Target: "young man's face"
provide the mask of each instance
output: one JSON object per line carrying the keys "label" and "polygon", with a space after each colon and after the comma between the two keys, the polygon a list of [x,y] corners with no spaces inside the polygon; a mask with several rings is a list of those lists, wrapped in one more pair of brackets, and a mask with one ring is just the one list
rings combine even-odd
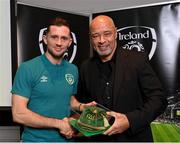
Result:
{"label": "young man's face", "polygon": [[44,41],[47,46],[47,52],[53,57],[57,59],[58,59],[62,58],[64,54],[68,48],[71,44],[72,40],[70,36],[70,31],[68,27],[64,26],[57,26],[54,25],[50,26],[49,32],[44,37]]}

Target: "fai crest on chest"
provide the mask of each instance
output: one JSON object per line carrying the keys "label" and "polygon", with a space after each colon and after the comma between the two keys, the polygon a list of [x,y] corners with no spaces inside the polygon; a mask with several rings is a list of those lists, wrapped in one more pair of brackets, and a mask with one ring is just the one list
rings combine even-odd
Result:
{"label": "fai crest on chest", "polygon": [[74,83],[74,76],[71,74],[65,74],[65,78],[67,82],[71,85]]}

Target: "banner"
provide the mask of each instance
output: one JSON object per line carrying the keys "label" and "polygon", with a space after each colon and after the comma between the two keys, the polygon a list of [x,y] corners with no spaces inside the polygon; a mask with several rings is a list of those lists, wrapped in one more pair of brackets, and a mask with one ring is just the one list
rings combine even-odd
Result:
{"label": "banner", "polygon": [[37,7],[30,6],[21,4],[17,4],[17,49],[18,53],[17,57],[18,61],[18,65],[23,62],[39,55],[43,54],[46,50],[46,48],[42,41],[42,37],[47,27],[46,26],[48,22],[49,19],[54,17],[59,16],[67,20],[70,25],[71,29],[71,34],[73,41],[70,48],[69,48],[67,53],[64,55],[66,59],[70,62],[75,64],[78,66],[80,65],[82,61],[90,55],[89,36],[89,17],[80,15],[63,12],[48,9]]}
{"label": "banner", "polygon": [[[121,48],[128,50],[135,50],[139,52],[146,52],[152,66],[154,70],[157,74],[163,85],[166,90],[168,102],[168,106],[164,114],[159,117],[156,121],[159,121],[164,123],[175,124],[175,126],[180,126],[180,3],[169,3],[166,4],[151,6],[111,11],[99,13],[94,13],[93,16],[94,17],[98,15],[107,15],[111,17],[114,21],[117,28],[118,36],[118,43]],[[170,134],[167,136],[172,136],[169,139],[165,138],[164,141],[180,141],[180,127],[177,128],[178,132],[176,131],[173,132],[171,128],[170,133],[169,133],[167,125],[164,131],[161,130],[161,134]],[[161,135],[154,135],[155,141],[163,141],[163,139],[159,139]],[[154,127],[152,124],[152,128]]]}

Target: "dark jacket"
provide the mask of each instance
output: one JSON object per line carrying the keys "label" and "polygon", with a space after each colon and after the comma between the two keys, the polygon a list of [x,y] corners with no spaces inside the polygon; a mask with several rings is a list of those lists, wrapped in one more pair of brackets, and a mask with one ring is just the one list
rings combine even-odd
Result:
{"label": "dark jacket", "polygon": [[[167,105],[167,100],[160,82],[149,64],[149,61],[147,57],[144,53],[140,53],[135,51],[129,51],[118,48],[116,49],[115,62],[113,84],[113,105],[111,110],[121,113],[126,114],[130,124],[130,128],[122,134],[118,134],[111,137],[106,137],[113,139],[111,141],[152,141],[152,135],[150,125],[151,122],[164,111]],[[85,102],[94,101],[99,102],[98,98],[100,98],[101,93],[98,93],[98,77],[100,73],[98,70],[96,62],[97,58],[94,57],[84,62],[80,71],[80,77],[79,86],[78,99]],[[101,137],[102,140],[98,140],[98,136],[93,137],[93,141],[109,141],[105,137]]]}

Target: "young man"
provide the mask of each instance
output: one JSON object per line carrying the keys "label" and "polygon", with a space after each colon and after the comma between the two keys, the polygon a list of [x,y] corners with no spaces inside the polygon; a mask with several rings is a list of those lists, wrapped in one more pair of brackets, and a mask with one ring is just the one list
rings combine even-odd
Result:
{"label": "young man", "polygon": [[[22,141],[27,142],[65,142],[67,138],[71,138],[74,132],[68,122],[68,118],[67,118],[70,114],[70,106],[76,110],[83,109],[85,105],[78,102],[73,95],[76,94],[77,89],[78,77],[78,71],[76,66],[67,62],[63,58],[64,53],[71,44],[72,40],[70,34],[70,29],[69,25],[66,20],[59,17],[51,20],[47,28],[47,33],[43,38],[44,42],[47,46],[47,50],[45,54],[28,61],[21,64],[16,74],[13,85],[12,91],[11,91],[13,95],[12,100],[12,112],[14,121],[24,125],[24,130],[22,136]],[[86,105],[87,106],[95,104],[93,102]]]}
{"label": "young man", "polygon": [[109,128],[104,134],[108,136],[95,136],[87,140],[95,141],[112,142],[120,141],[129,142],[134,141],[138,142],[141,141],[145,142],[149,141],[153,141],[150,125],[151,122],[165,110],[167,104],[166,97],[164,93],[161,85],[158,79],[150,66],[147,58],[144,53],[139,53],[135,51],[130,51],[124,50],[117,45],[117,33],[116,28],[113,21],[109,16],[101,15],[94,18],[91,23],[90,28],[90,33],[92,45],[94,49],[95,53],[93,57],[84,62],[81,68],[80,74],[79,89],[78,99],[85,102],[89,102],[93,100],[112,110],[111,112],[106,112],[111,116],[113,116],[115,120],[111,128]]}

